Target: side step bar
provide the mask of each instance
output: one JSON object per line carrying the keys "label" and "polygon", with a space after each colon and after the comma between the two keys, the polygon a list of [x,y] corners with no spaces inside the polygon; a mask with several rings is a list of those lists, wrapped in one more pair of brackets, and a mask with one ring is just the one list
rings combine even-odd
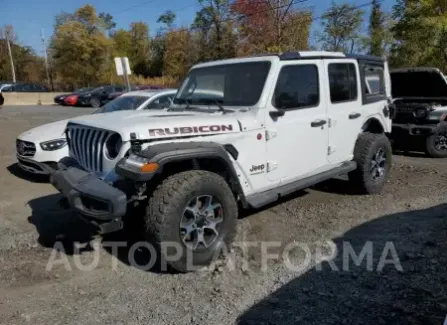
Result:
{"label": "side step bar", "polygon": [[325,172],[292,182],[270,190],[264,192],[251,195],[246,197],[248,204],[254,208],[259,208],[273,202],[277,201],[280,197],[285,196],[289,194],[309,187],[329,179],[345,174],[354,170],[358,167],[355,161],[351,161],[343,164],[341,166]]}

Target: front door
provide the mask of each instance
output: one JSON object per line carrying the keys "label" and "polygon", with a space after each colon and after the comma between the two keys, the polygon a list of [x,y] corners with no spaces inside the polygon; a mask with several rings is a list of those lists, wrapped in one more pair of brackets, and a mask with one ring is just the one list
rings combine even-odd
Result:
{"label": "front door", "polygon": [[365,113],[362,109],[361,91],[360,87],[358,66],[355,60],[335,60],[325,60],[326,77],[323,79],[328,80],[327,84],[329,95],[328,112],[328,116],[330,124],[329,133],[329,151],[328,159],[330,163],[335,163],[347,161],[352,159],[354,146],[360,132],[364,118]]}
{"label": "front door", "polygon": [[328,129],[324,81],[324,66],[322,60],[307,60],[298,63],[282,62],[272,100],[268,103],[266,111],[266,129],[267,175],[269,180],[284,183],[317,173],[327,165]]}

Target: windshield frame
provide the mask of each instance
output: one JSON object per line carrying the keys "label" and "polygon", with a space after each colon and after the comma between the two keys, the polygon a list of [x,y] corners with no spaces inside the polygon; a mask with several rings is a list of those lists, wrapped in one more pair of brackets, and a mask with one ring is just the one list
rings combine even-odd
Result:
{"label": "windshield frame", "polygon": [[[242,60],[231,62],[233,60],[223,61],[218,64],[201,64],[191,69],[178,90],[173,100],[173,105],[178,106],[186,105],[187,108],[194,107],[200,108],[214,106],[219,110],[219,106],[231,107],[233,109],[248,109],[257,106],[263,97],[266,85],[272,71],[273,63],[271,59],[258,59]],[[190,84],[191,77],[195,77],[201,73],[199,72],[209,70],[210,75],[214,71],[220,68],[233,68],[238,65],[252,65],[257,64],[262,68],[264,64],[266,69],[263,81],[259,86],[259,93],[255,102],[243,103],[234,103],[236,102],[226,103],[221,99],[217,97],[207,97],[199,98],[196,103],[183,94],[186,90],[186,89]],[[194,94],[196,90],[194,87],[192,94]],[[226,80],[224,80],[224,89],[225,87]],[[259,66],[258,69],[254,69],[254,71],[259,70]],[[206,76],[206,73],[202,74]],[[225,76],[225,73],[221,75]]]}

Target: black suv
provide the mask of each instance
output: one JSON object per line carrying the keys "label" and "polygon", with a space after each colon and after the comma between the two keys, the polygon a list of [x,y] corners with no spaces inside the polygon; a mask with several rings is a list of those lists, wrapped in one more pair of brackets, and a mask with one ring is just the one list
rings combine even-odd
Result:
{"label": "black suv", "polygon": [[82,106],[90,106],[94,108],[98,108],[105,104],[108,100],[109,94],[116,92],[121,92],[125,90],[125,86],[119,85],[110,85],[108,86],[103,86],[96,88],[91,91],[81,93],[78,97],[77,105]]}
{"label": "black suv", "polygon": [[398,147],[403,147],[407,150],[417,149],[422,146],[423,150],[432,157],[447,158],[447,80],[440,70],[435,68],[413,68],[411,69],[400,69],[391,71],[392,93],[396,110],[392,128],[392,137]]}

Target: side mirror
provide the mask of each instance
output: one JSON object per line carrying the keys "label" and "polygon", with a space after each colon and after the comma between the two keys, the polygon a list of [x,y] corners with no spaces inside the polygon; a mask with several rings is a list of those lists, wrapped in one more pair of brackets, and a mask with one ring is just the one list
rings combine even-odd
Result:
{"label": "side mirror", "polygon": [[281,117],[285,115],[285,110],[281,109],[276,109],[278,110],[270,111],[269,113],[270,117],[275,118]]}

